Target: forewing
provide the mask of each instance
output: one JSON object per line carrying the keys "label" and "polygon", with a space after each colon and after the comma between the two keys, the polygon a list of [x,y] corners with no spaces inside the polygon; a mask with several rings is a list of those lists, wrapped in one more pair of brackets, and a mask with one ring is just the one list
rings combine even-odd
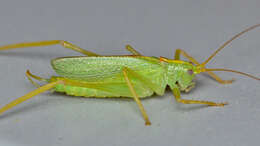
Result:
{"label": "forewing", "polygon": [[129,57],[70,57],[60,58],[52,60],[52,65],[54,69],[57,73],[58,74],[64,77],[75,79],[78,79],[92,81],[97,81],[102,80],[107,78],[111,78],[120,76],[122,73],[122,69],[125,67],[129,68],[133,70],[138,71],[145,73],[147,73],[156,72],[160,66],[157,61],[153,62],[146,60],[148,59]]}

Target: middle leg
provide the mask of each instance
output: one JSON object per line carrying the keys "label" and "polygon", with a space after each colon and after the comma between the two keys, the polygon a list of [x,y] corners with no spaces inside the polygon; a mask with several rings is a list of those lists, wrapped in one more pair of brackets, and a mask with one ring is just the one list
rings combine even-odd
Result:
{"label": "middle leg", "polygon": [[129,78],[127,69],[125,69],[127,68],[123,69],[123,72],[125,80],[129,88],[129,89],[131,92],[134,98],[134,99],[136,102],[142,114],[145,121],[145,125],[151,125],[151,123],[147,114],[137,94],[134,88],[132,83],[131,82]]}
{"label": "middle leg", "polygon": [[133,54],[134,55],[142,56],[143,55],[136,50],[130,45],[129,44],[125,46],[126,50],[127,50]]}

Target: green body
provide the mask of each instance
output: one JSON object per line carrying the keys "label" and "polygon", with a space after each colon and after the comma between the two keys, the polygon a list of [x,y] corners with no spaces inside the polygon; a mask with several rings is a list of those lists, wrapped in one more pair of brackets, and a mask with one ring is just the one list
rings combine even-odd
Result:
{"label": "green body", "polygon": [[[207,101],[181,99],[180,91],[188,92],[195,85],[192,81],[196,74],[203,72],[207,73],[218,82],[222,84],[227,84],[232,83],[233,80],[223,80],[211,71],[222,71],[233,72],[247,76],[260,81],[260,78],[238,71],[218,68],[212,69],[205,68],[205,66],[217,53],[233,40],[248,31],[260,26],[260,24],[257,24],[239,33],[226,42],[215,51],[207,60],[200,64],[200,63],[181,49],[176,50],[174,60],[161,57],[160,58],[143,56],[137,51],[129,45],[126,45],[126,49],[134,55],[114,56],[101,56],[95,53],[83,49],[66,41],[60,40],[52,40],[33,42],[29,42],[0,46],[0,50],[6,50],[18,48],[47,46],[59,44],[66,48],[68,48],[81,53],[89,57],[65,57],[52,60],[52,65],[54,69],[60,76],[53,76],[49,79],[45,79],[32,74],[27,70],[26,75],[31,82],[38,88],[20,97],[1,108],[0,109],[0,114],[33,97],[47,90],[53,89],[57,92],[60,92],[75,96],[92,97],[129,97],[134,99],[138,106],[143,116],[146,125],[150,125],[151,123],[139,98],[142,98],[150,96],[154,94],[163,95],[167,86],[171,88],[177,102],[188,104],[204,104],[212,106],[223,106],[228,103],[218,103]],[[49,82],[48,84],[41,86],[33,81],[32,78],[41,81],[45,81]],[[188,59],[192,64],[184,61],[180,61],[180,55],[182,55]]]}
{"label": "green body", "polygon": [[[102,57],[69,57],[59,58],[52,60],[52,65],[54,69],[60,77],[53,76],[50,81],[55,81],[59,78],[69,80],[78,83],[85,83],[90,86],[85,87],[59,84],[53,89],[57,92],[63,92],[69,95],[88,97],[133,97],[133,96],[128,87],[124,78],[122,70],[125,68],[129,69],[134,72],[135,76],[130,74],[131,81],[138,96],[142,98],[153,95],[155,93],[158,95],[163,95],[167,85],[168,85],[172,88],[178,88],[183,91],[188,91],[194,84],[192,81],[195,75],[187,70],[194,70],[194,66],[192,64],[179,60],[168,62],[160,60],[160,58],[140,56],[106,56]],[[145,80],[140,80],[141,78]]]}

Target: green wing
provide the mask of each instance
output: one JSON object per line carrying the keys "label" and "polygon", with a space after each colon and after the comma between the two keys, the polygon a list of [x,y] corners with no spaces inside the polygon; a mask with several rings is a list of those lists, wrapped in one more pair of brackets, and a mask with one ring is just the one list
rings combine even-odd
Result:
{"label": "green wing", "polygon": [[121,73],[123,68],[126,67],[131,69],[142,74],[149,74],[153,73],[160,72],[162,71],[162,67],[157,59],[152,58],[148,58],[149,60],[146,58],[140,57],[70,57],[64,58],[58,58],[51,61],[52,65],[55,71],[60,75],[64,77],[76,79],[91,80],[96,80],[94,81],[101,80],[107,78],[112,78]]}
{"label": "green wing", "polygon": [[[65,77],[70,79],[79,80],[90,82],[101,82],[115,84],[125,83],[122,71],[123,68],[126,67],[132,70],[136,73],[140,75],[160,87],[157,92],[159,94],[163,93],[164,88],[166,85],[165,75],[165,71],[164,67],[161,63],[157,58],[146,57],[138,56],[140,57],[132,56],[115,56],[109,57],[103,56],[105,57],[71,57],[59,58],[52,60],[52,65],[54,69],[60,76]],[[133,77],[131,79],[133,83],[137,85],[139,81],[137,78]]]}

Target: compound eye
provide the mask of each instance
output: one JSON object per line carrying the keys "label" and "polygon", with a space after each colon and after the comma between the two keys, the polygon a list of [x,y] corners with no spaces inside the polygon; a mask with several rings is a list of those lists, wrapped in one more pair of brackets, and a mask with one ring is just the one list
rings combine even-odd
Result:
{"label": "compound eye", "polygon": [[194,73],[192,69],[189,69],[188,72],[189,75],[193,75],[193,73]]}

